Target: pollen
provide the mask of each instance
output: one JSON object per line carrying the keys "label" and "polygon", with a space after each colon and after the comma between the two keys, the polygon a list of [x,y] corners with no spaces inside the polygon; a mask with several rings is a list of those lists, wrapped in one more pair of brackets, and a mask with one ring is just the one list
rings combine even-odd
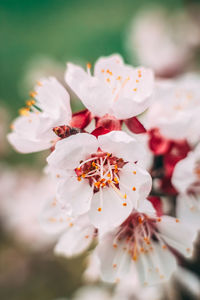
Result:
{"label": "pollen", "polygon": [[136,171],[133,171],[134,176],[136,173]]}
{"label": "pollen", "polygon": [[112,76],[114,74],[109,70],[105,71],[110,75]]}
{"label": "pollen", "polygon": [[81,175],[83,179],[84,178],[86,177],[86,174],[83,174]]}
{"label": "pollen", "polygon": [[163,245],[162,248],[165,249],[167,248],[166,245]]}
{"label": "pollen", "polygon": [[176,219],[176,223],[179,223],[180,222],[179,219]]}
{"label": "pollen", "polygon": [[136,187],[135,186],[131,189],[134,191],[136,191]]}
{"label": "pollen", "polygon": [[110,82],[110,79],[108,78],[105,80],[108,82]]}
{"label": "pollen", "polygon": [[60,178],[60,174],[56,174],[56,177],[59,178]]}
{"label": "pollen", "polygon": [[88,62],[87,64],[87,68],[90,69],[91,69],[92,66],[91,63]]}
{"label": "pollen", "polygon": [[104,69],[102,69],[101,72],[104,73]]}
{"label": "pollen", "polygon": [[124,201],[123,206],[127,206],[127,203],[125,202]]}
{"label": "pollen", "polygon": [[77,178],[78,181],[81,181],[81,177],[79,175]]}
{"label": "pollen", "polygon": [[114,180],[117,185],[119,182],[117,178],[118,177],[114,177]]}
{"label": "pollen", "polygon": [[157,218],[157,221],[160,222],[161,222],[162,219],[161,218]]}
{"label": "pollen", "polygon": [[117,264],[113,264],[113,268],[116,268],[117,266]]}
{"label": "pollen", "polygon": [[23,116],[28,116],[29,114],[29,108],[27,107],[23,107],[25,108],[22,108],[19,110],[19,114]]}
{"label": "pollen", "polygon": [[74,224],[73,223],[69,223],[69,225],[71,228]]}
{"label": "pollen", "polygon": [[92,162],[92,166],[95,167],[96,167],[96,166],[95,162]]}
{"label": "pollen", "polygon": [[117,248],[117,244],[113,244],[113,248]]}
{"label": "pollen", "polygon": [[27,100],[26,103],[27,106],[31,106],[35,104],[35,100]]}
{"label": "pollen", "polygon": [[136,92],[137,90],[137,88],[134,88],[133,91]]}
{"label": "pollen", "polygon": [[116,80],[121,80],[122,77],[120,76],[118,76]]}
{"label": "pollen", "polygon": [[85,235],[85,238],[88,239],[89,237],[89,235]]}
{"label": "pollen", "polygon": [[31,96],[29,97],[35,98],[35,97],[37,94],[37,92],[35,91],[31,91],[29,95]]}
{"label": "pollen", "polygon": [[139,83],[139,80],[137,78],[136,83]]}
{"label": "pollen", "polygon": [[37,81],[37,85],[42,86],[42,83],[39,81]]}
{"label": "pollen", "polygon": [[50,217],[52,218],[47,219],[52,223],[56,222],[56,218]]}
{"label": "pollen", "polygon": [[12,129],[14,129],[14,124],[10,124],[10,129],[14,130]]}
{"label": "pollen", "polygon": [[102,212],[100,211],[102,210],[100,206],[98,209],[99,212]]}
{"label": "pollen", "polygon": [[123,197],[125,199],[127,199],[127,194],[125,193]]}

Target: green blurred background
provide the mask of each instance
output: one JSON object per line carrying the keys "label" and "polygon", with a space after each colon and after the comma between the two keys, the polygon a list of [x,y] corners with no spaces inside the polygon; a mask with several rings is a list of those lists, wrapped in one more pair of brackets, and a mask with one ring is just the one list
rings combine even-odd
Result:
{"label": "green blurred background", "polygon": [[[30,64],[34,68],[34,62],[42,58],[52,60],[64,70],[66,61],[79,61],[84,64],[88,62],[93,63],[99,56],[111,54],[117,52],[123,55],[125,61],[129,61],[124,44],[126,32],[131,20],[142,8],[152,5],[164,5],[173,10],[182,8],[191,1],[175,0],[120,0],[20,0],[0,0],[0,104],[9,110],[9,120],[17,116],[19,108],[23,106],[28,96],[29,83],[24,85]],[[20,244],[14,243],[11,237],[2,232],[1,237],[0,256],[0,300],[49,300],[64,296],[69,296],[80,283],[80,277],[83,266],[81,258],[70,261],[55,258],[52,254],[52,248],[48,252],[32,253]],[[43,156],[37,154],[20,155],[9,148],[2,158],[3,161],[13,166],[23,163],[35,168],[44,165]],[[55,70],[51,70],[53,75]]]}

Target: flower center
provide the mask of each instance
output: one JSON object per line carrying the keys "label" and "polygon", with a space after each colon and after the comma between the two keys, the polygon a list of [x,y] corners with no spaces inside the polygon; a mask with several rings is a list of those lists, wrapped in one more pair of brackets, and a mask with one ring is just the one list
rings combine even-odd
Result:
{"label": "flower center", "polygon": [[136,261],[141,253],[147,253],[153,250],[151,243],[152,240],[156,242],[161,242],[163,249],[167,248],[163,240],[162,241],[156,228],[156,223],[161,221],[161,218],[156,218],[150,217],[142,213],[136,212],[138,211],[133,211],[132,213],[125,221],[120,227],[115,237],[113,245],[114,248],[117,248],[119,243],[122,242],[124,245],[123,250],[128,252],[131,256],[134,261]]}
{"label": "flower center", "polygon": [[119,184],[120,174],[119,176],[120,171],[123,167],[125,164],[124,160],[122,158],[118,158],[109,153],[105,153],[100,151],[96,153],[91,155],[91,157],[84,161],[80,161],[80,164],[75,170],[77,176],[77,180],[80,181],[83,179],[88,180],[90,185],[93,186],[94,193],[99,192],[100,188],[104,188],[106,186],[111,186],[115,189],[119,189]]}
{"label": "flower center", "polygon": [[[127,195],[122,193],[119,187],[120,175],[120,171],[126,163],[122,158],[119,158],[109,153],[101,152],[103,151],[99,151],[91,155],[91,157],[84,161],[80,161],[80,165],[75,169],[76,176],[78,181],[87,180],[93,188],[93,193],[101,192],[102,189],[106,187],[111,187],[118,195],[123,201],[123,206],[127,206],[125,199],[127,199]],[[100,211],[103,209],[99,206],[98,211]]]}

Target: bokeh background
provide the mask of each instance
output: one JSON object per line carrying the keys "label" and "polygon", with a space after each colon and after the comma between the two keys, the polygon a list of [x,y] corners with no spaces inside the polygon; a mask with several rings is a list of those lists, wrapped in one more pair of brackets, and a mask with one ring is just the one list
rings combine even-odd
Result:
{"label": "bokeh background", "polygon": [[[45,162],[45,153],[21,155],[17,153],[7,144],[5,136],[8,131],[11,120],[17,116],[19,108],[23,106],[36,80],[45,75],[56,75],[62,83],[66,61],[74,61],[84,65],[88,62],[94,63],[98,57],[115,53],[120,53],[127,63],[139,63],[138,58],[133,49],[131,54],[127,42],[130,26],[133,21],[143,9],[149,9],[166,8],[169,13],[188,11],[192,5],[198,5],[200,1],[166,0],[122,0],[23,0],[0,0],[0,137],[0,157],[1,161],[0,168],[0,201],[4,203],[12,189],[11,197],[15,201],[21,194],[19,187],[29,187],[33,190],[38,186]],[[13,230],[13,226],[5,224],[5,218],[14,218],[14,212],[8,209],[3,203],[0,223],[0,299],[13,300],[51,300],[61,297],[68,297],[82,284],[81,275],[85,266],[84,256],[70,260],[58,258],[52,255],[53,243],[44,247],[34,247],[38,240],[28,235],[25,239],[21,239],[21,231]],[[80,102],[72,96],[72,106],[74,111],[81,108]],[[199,64],[198,54],[195,63],[195,69]],[[27,192],[24,197],[26,202],[30,200]],[[29,226],[27,219],[22,227]],[[27,214],[28,209],[24,208],[23,214]],[[9,206],[13,205],[11,200]]]}

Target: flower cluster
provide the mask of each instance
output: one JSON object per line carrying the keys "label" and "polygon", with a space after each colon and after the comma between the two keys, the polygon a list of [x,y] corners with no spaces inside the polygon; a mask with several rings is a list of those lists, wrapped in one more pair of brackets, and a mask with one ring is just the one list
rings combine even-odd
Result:
{"label": "flower cluster", "polygon": [[[77,96],[86,108],[79,112],[72,113],[69,92],[54,78],[43,79],[38,82],[25,107],[20,110],[20,115],[11,126],[12,131],[8,136],[9,141],[18,152],[27,153],[49,149],[45,171],[52,176],[52,183],[56,191],[44,204],[40,218],[41,226],[48,232],[59,236],[54,253],[70,257],[80,254],[93,244],[93,254],[98,258],[98,271],[102,279],[107,282],[118,282],[137,277],[143,285],[149,285],[168,280],[176,269],[178,260],[193,256],[193,245],[199,228],[200,204],[200,152],[199,113],[200,109],[199,94],[200,77],[194,73],[174,81],[156,81],[152,71],[144,67],[135,68],[124,63],[120,55],[115,54],[96,61],[93,73],[91,64],[87,64],[86,72],[82,67],[68,62],[65,77],[67,85]],[[173,206],[177,196],[176,213]]]}

